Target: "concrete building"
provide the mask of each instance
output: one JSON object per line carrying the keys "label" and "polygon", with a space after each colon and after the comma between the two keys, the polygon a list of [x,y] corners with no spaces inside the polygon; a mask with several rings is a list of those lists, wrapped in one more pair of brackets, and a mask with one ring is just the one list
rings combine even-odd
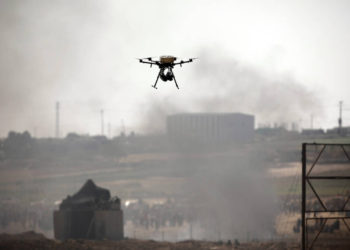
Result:
{"label": "concrete building", "polygon": [[254,136],[254,116],[240,113],[185,113],[181,114],[176,114],[167,117],[167,132],[172,141],[189,141],[205,143],[243,143],[252,141]]}
{"label": "concrete building", "polygon": [[60,206],[60,210],[54,211],[54,232],[55,238],[60,240],[73,239],[101,239],[118,240],[123,239],[123,213],[120,207],[120,199],[117,197],[111,198],[108,190],[96,186],[92,180],[88,180],[80,190],[75,194],[64,199]]}
{"label": "concrete building", "polygon": [[325,134],[324,130],[322,129],[303,129],[301,132],[302,135],[309,136],[320,136]]}
{"label": "concrete building", "polygon": [[344,127],[338,128],[340,127],[336,127],[332,129],[327,129],[326,134],[329,135],[333,135],[348,136],[350,133],[350,127]]}

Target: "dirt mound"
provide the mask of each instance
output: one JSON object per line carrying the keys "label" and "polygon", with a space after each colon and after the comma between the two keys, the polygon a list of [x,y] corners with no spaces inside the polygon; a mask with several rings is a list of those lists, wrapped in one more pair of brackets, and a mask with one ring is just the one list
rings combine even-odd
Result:
{"label": "dirt mound", "polygon": [[[30,250],[34,249],[39,250],[107,250],[142,250],[195,250],[199,249],[206,250],[226,250],[230,249],[245,250],[251,250],[266,249],[271,250],[300,249],[300,245],[296,242],[247,242],[239,244],[230,241],[228,242],[213,242],[189,240],[175,243],[167,242],[159,242],[151,240],[144,240],[126,239],[119,241],[110,241],[104,240],[100,241],[92,240],[74,240],[58,241],[45,238],[43,235],[31,231],[16,235],[2,234],[0,236],[0,249],[13,250]],[[331,247],[326,244],[326,242],[320,244],[314,249],[348,249],[349,241],[345,241],[342,245],[348,247]]]}
{"label": "dirt mound", "polygon": [[54,241],[47,239],[44,235],[37,233],[33,231],[29,231],[27,232],[26,232],[14,235],[10,234],[0,234],[0,249],[12,250],[21,249],[29,250],[30,249],[39,249],[37,250],[45,249],[49,249],[49,248],[54,246]]}
{"label": "dirt mound", "polygon": [[287,249],[285,248],[275,248],[272,243],[268,244],[244,244],[234,247],[231,243],[198,241],[191,240],[174,243],[168,242],[158,242],[151,240],[143,240],[127,239],[119,241],[106,241],[84,240],[74,240],[58,241],[47,239],[40,234],[37,234],[33,232],[28,232],[17,235],[1,235],[0,242],[0,249],[19,250],[29,250],[33,249],[44,250],[48,249],[59,250],[116,250],[114,249],[123,250],[136,250],[140,249],[149,250],[198,250],[196,249],[211,250],[238,249]]}
{"label": "dirt mound", "polygon": [[45,240],[46,238],[43,234],[37,233],[33,231],[28,231],[18,234],[5,234],[7,233],[0,234],[0,241],[7,240]]}

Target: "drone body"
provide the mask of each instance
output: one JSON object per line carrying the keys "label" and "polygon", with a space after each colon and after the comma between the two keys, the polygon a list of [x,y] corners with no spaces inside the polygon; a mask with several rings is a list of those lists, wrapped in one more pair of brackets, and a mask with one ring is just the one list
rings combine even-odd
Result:
{"label": "drone body", "polygon": [[152,57],[145,58],[139,59],[139,62],[142,63],[150,64],[150,68],[153,65],[157,65],[160,69],[155,83],[151,86],[156,89],[157,89],[157,83],[159,79],[159,78],[163,81],[170,81],[174,80],[176,87],[179,89],[176,79],[172,70],[174,66],[178,65],[182,66],[182,64],[192,62],[192,61],[197,58],[190,58],[189,60],[176,62],[177,58],[173,56],[160,56],[159,60],[153,60]]}

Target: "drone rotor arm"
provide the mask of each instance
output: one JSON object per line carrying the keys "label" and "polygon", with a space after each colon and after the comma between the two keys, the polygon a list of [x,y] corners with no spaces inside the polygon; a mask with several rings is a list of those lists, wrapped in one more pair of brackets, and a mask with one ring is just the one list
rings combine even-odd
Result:
{"label": "drone rotor arm", "polygon": [[142,60],[144,62],[152,63],[150,62],[155,63],[159,63],[159,61],[157,60],[152,59],[155,57],[146,57],[144,58],[137,58],[141,61]]}
{"label": "drone rotor arm", "polygon": [[158,62],[154,61],[144,61],[144,59],[139,59],[139,62],[142,63],[146,64],[150,64],[150,66],[154,65],[158,65]]}
{"label": "drone rotor arm", "polygon": [[185,61],[181,60],[180,62],[174,63],[174,67],[176,65],[180,65],[182,68],[182,64],[193,62],[193,60],[198,59],[196,58],[190,58],[190,59]]}
{"label": "drone rotor arm", "polygon": [[175,83],[175,85],[177,88],[178,90],[179,88],[179,87],[176,80],[175,76],[172,70],[171,71],[172,75],[173,73],[173,79]]}

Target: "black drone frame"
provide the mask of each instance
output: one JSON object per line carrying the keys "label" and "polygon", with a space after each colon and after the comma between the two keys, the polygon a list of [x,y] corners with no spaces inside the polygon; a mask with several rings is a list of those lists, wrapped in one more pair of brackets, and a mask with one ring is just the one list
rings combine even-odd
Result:
{"label": "black drone frame", "polygon": [[[182,64],[193,62],[194,58],[190,58],[189,60],[185,61],[181,60],[180,62],[174,63],[162,63],[159,61],[154,60],[150,57],[148,58],[139,59],[139,62],[142,63],[149,64],[151,68],[153,64],[154,65],[157,65],[159,68],[160,69],[154,85],[151,86],[156,89],[157,89],[157,83],[160,77],[163,81],[165,81],[169,80],[170,81],[174,80],[176,87],[179,89],[175,76],[173,72],[173,67],[177,65],[180,65],[182,68]],[[168,71],[168,72],[165,76],[164,72],[166,68]],[[148,61],[143,61],[146,60]]]}

